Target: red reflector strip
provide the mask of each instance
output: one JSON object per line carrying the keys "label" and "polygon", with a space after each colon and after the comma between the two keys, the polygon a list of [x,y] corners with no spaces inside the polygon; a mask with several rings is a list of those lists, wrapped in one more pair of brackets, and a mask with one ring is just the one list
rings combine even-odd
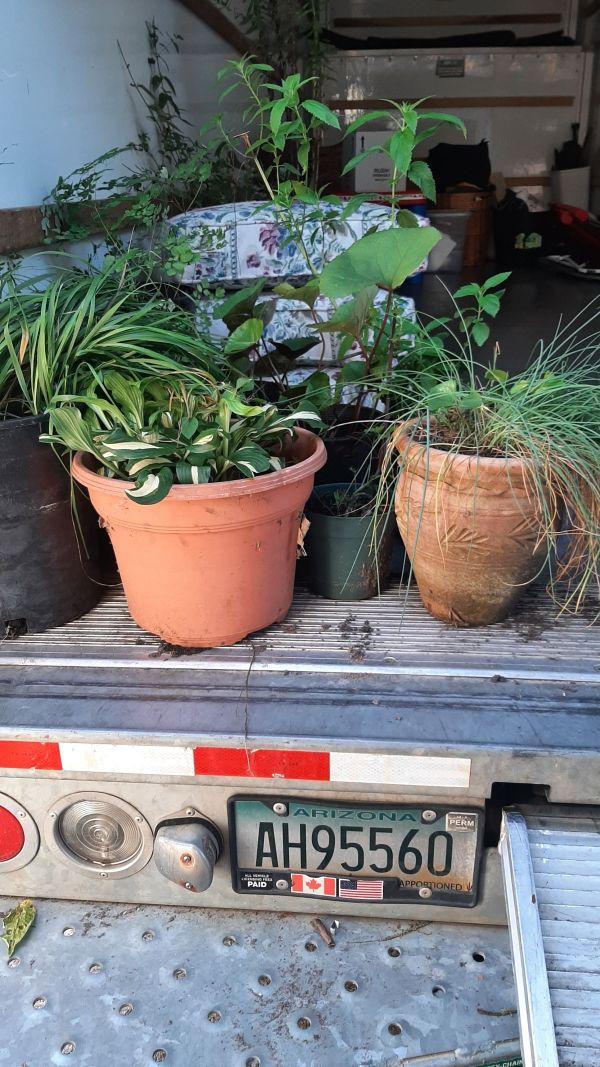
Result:
{"label": "red reflector strip", "polygon": [[60,754],[59,744],[55,742],[5,741],[0,741],[0,768],[19,769],[62,770],[62,764]]}
{"label": "red reflector strip", "polygon": [[25,840],[25,836],[23,828],[16,816],[5,807],[0,806],[0,863],[3,863],[16,857],[22,850]]}
{"label": "red reflector strip", "polygon": [[328,781],[330,772],[330,753],[323,752],[279,750],[207,747],[197,747],[194,751],[194,767],[196,775],[205,776],[293,779],[304,780]]}

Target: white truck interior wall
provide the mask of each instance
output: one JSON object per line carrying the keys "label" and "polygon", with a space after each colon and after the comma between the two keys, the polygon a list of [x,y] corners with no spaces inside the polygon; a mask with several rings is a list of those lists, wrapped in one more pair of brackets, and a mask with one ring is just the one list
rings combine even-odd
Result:
{"label": "white truck interior wall", "polygon": [[[449,110],[461,116],[465,122],[469,144],[485,138],[489,142],[492,171],[501,172],[532,205],[541,205],[548,196],[547,184],[534,184],[536,178],[546,178],[553,163],[553,152],[571,133],[571,123],[579,122],[584,137],[587,124],[593,53],[583,51],[579,45],[553,49],[547,47],[486,49],[442,49],[351,51],[334,55],[331,60],[331,97],[357,101],[357,109],[345,112],[343,118],[347,123],[360,114],[359,101],[363,99],[402,98],[430,98],[431,107],[444,107],[443,98],[473,98],[474,104],[468,107],[450,104]],[[438,60],[451,58],[464,61],[464,73],[456,77],[442,77]],[[569,99],[569,105],[527,106],[527,97],[544,97]],[[460,132],[445,128],[439,140],[461,142]],[[502,99],[502,106],[476,105],[475,100],[480,99]],[[517,106],[510,106],[504,98],[517,97]]]}
{"label": "white truck interior wall", "polygon": [[171,75],[188,118],[197,126],[218,109],[217,71],[234,53],[222,39],[176,0],[20,0],[4,12],[0,42],[0,163],[0,208],[39,205],[58,178],[109,149],[135,140],[140,122],[147,127],[142,103],[129,87],[129,78],[118,50],[118,40],[138,80],[148,80],[146,21],[154,18],[159,28],[168,34],[181,34],[180,53],[169,56]]}
{"label": "white truck interior wall", "polygon": [[[490,4],[488,0],[420,0],[411,10],[410,5],[398,4],[397,0],[330,0],[330,25],[341,33],[363,38],[368,35],[384,37],[391,36],[431,37],[500,29],[515,29],[518,37],[560,30],[574,34],[577,0],[526,0],[506,0],[500,5]],[[334,26],[335,18],[367,18],[374,21],[377,17],[395,16],[405,19],[404,25],[393,27],[373,26],[357,28]],[[561,22],[521,22],[512,27],[505,22],[495,23],[487,20],[497,14],[506,17],[512,15],[561,15]],[[467,25],[443,24],[445,20],[466,16],[476,20],[477,16],[485,17],[486,21],[481,23],[474,22]],[[439,25],[419,25],[419,19],[439,19]]]}

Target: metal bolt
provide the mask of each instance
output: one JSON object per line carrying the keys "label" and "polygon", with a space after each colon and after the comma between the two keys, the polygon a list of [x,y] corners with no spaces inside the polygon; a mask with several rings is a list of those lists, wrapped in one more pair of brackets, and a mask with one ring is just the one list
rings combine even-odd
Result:
{"label": "metal bolt", "polygon": [[393,1036],[399,1036],[402,1032],[402,1028],[400,1024],[396,1023],[392,1023],[388,1025],[388,1033]]}
{"label": "metal bolt", "polygon": [[396,947],[392,947],[388,948],[388,955],[393,958],[398,958],[401,954],[400,950]]}
{"label": "metal bolt", "polygon": [[310,941],[305,943],[305,948],[307,952],[313,952],[317,950],[317,946],[316,943]]}
{"label": "metal bolt", "polygon": [[49,813],[52,820],[55,820],[57,816],[55,812],[53,811]]}
{"label": "metal bolt", "polygon": [[139,823],[140,823],[144,820],[143,819],[141,815],[136,815],[135,817],[135,821]]}
{"label": "metal bolt", "polygon": [[44,996],[40,996],[33,999],[32,1005],[34,1009],[43,1009],[47,1004],[47,998]]}
{"label": "metal bolt", "polygon": [[284,803],[280,802],[273,803],[272,809],[276,814],[281,815],[288,815],[288,805]]}
{"label": "metal bolt", "polygon": [[142,940],[146,942],[153,940],[155,936],[153,931],[149,930],[146,930],[142,935]]}
{"label": "metal bolt", "polygon": [[184,888],[189,891],[193,891],[195,889],[194,888],[193,884],[189,882],[185,882],[184,884]]}
{"label": "metal bolt", "polygon": [[185,979],[187,976],[187,972],[185,968],[176,968],[173,972],[173,977],[178,980]]}
{"label": "metal bolt", "polygon": [[24,811],[19,811],[18,814],[21,819],[25,819],[26,817],[26,812]]}
{"label": "metal bolt", "polygon": [[310,1028],[311,1024],[311,1020],[307,1017],[300,1017],[297,1022],[298,1027],[302,1030],[306,1030]]}
{"label": "metal bolt", "polygon": [[75,1043],[71,1041],[68,1041],[63,1043],[60,1050],[62,1055],[70,1055],[75,1051],[76,1047]]}
{"label": "metal bolt", "polygon": [[14,969],[20,966],[21,960],[19,956],[12,956],[7,962],[7,966],[12,969]]}
{"label": "metal bolt", "polygon": [[257,1057],[252,1056],[247,1058],[246,1062],[245,1067],[260,1067],[261,1060]]}
{"label": "metal bolt", "polygon": [[73,928],[71,927],[67,927],[63,929],[63,936],[68,937],[69,937],[73,936],[75,932]]}
{"label": "metal bolt", "polygon": [[258,981],[259,985],[264,986],[268,986],[271,984],[272,980],[269,975],[264,974],[259,976]]}
{"label": "metal bolt", "polygon": [[437,813],[434,811],[429,809],[422,812],[422,822],[431,822],[436,821],[437,817]]}
{"label": "metal bolt", "polygon": [[180,856],[180,861],[183,865],[188,866],[193,864],[193,857],[189,853],[185,853]]}
{"label": "metal bolt", "polygon": [[212,1010],[208,1013],[207,1018],[210,1023],[215,1023],[221,1021],[221,1013],[217,1010]]}
{"label": "metal bolt", "polygon": [[226,935],[223,939],[222,944],[227,947],[230,947],[236,944],[236,940],[234,936],[230,935]]}
{"label": "metal bolt", "polygon": [[192,808],[194,807],[190,807],[186,809],[186,815],[190,817],[195,815],[197,814],[196,809]]}
{"label": "metal bolt", "polygon": [[159,1048],[154,1051],[152,1055],[153,1061],[157,1063],[163,1063],[167,1058],[167,1053],[165,1049]]}
{"label": "metal bolt", "polygon": [[424,899],[429,899],[432,895],[432,890],[428,887],[421,887],[419,890],[419,896]]}
{"label": "metal bolt", "polygon": [[96,974],[100,973],[103,969],[102,964],[95,962],[90,965],[89,970],[89,974]]}
{"label": "metal bolt", "polygon": [[275,885],[277,889],[283,890],[288,888],[288,881],[284,879],[277,879]]}
{"label": "metal bolt", "polygon": [[357,983],[353,980],[349,980],[344,983],[344,987],[346,991],[351,992],[356,992],[358,988]]}
{"label": "metal bolt", "polygon": [[103,871],[101,871],[100,874],[100,878],[106,879],[107,877],[108,879],[108,873]]}
{"label": "metal bolt", "polygon": [[121,1005],[118,1010],[119,1015],[124,1016],[128,1016],[132,1014],[134,1009],[132,1004],[130,1002],[126,1002]]}

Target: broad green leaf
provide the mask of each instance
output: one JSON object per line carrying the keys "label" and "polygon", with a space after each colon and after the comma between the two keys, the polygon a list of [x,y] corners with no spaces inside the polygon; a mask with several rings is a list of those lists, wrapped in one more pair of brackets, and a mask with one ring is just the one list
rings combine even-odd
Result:
{"label": "broad green leaf", "polygon": [[358,337],[373,307],[377,292],[377,286],[370,286],[360,292],[353,298],[344,302],[337,307],[328,322],[317,324],[313,327],[322,333],[348,332],[354,339]]}
{"label": "broad green leaf", "polygon": [[419,227],[418,219],[414,212],[407,209],[399,209],[396,213],[395,221],[399,227],[404,228],[411,229]]}
{"label": "broad green leaf", "polygon": [[336,115],[324,104],[316,100],[310,99],[302,102],[302,108],[321,122],[336,129],[340,129],[339,121]]}
{"label": "broad green leaf", "polygon": [[293,183],[294,192],[297,199],[306,204],[312,206],[319,206],[319,198],[317,193],[305,184],[300,182],[294,181]]}
{"label": "broad green leaf", "polygon": [[510,277],[512,272],[506,271],[497,274],[489,278],[483,283],[482,288],[486,291],[492,288],[495,288],[503,283]]}
{"label": "broad green leaf", "polygon": [[413,135],[409,128],[396,130],[385,147],[385,150],[392,160],[398,172],[402,175],[407,174],[411,160],[413,148]]}
{"label": "broad green leaf", "polygon": [[378,111],[370,112],[366,112],[351,122],[346,129],[344,135],[345,138],[350,136],[357,130],[366,124],[389,118],[389,113],[383,109]]}
{"label": "broad green leaf", "polygon": [[264,287],[265,279],[260,279],[238,291],[232,293],[221,303],[216,306],[214,312],[215,316],[222,319],[226,324],[229,330],[232,331],[249,317],[254,317],[254,309],[257,298]]}
{"label": "broad green leaf", "polygon": [[373,145],[363,151],[350,159],[345,165],[341,173],[342,177],[358,166],[362,162],[370,156],[376,153],[381,153],[381,147]]}
{"label": "broad green leaf", "polygon": [[262,320],[258,318],[250,318],[236,327],[227,339],[224,348],[225,355],[234,355],[246,351],[256,345],[262,336],[264,327]]}
{"label": "broad green leaf", "polygon": [[471,333],[477,345],[480,347],[486,342],[490,334],[490,328],[485,322],[477,321],[471,326]]}
{"label": "broad green leaf", "polygon": [[163,467],[156,473],[150,473],[145,476],[138,487],[132,490],[126,490],[126,496],[130,499],[137,503],[147,505],[159,502],[166,497],[173,483],[173,470],[169,467]]}
{"label": "broad green leaf", "polygon": [[285,299],[296,300],[301,302],[312,308],[320,294],[320,284],[318,278],[314,278],[305,284],[299,287],[295,287],[286,282],[279,284],[274,288],[274,292]]}
{"label": "broad green leaf", "polygon": [[180,431],[182,436],[188,441],[192,439],[198,428],[199,424],[199,420],[195,417],[182,417],[180,424]]}
{"label": "broad green leaf", "polygon": [[459,406],[462,410],[473,410],[482,406],[484,401],[480,393],[476,390],[469,390],[461,395]]}
{"label": "broad green leaf", "polygon": [[388,289],[395,289],[402,285],[410,275],[414,273],[441,237],[438,231],[432,227],[422,227],[415,229],[395,228],[371,234],[362,238],[324,267],[321,277],[321,293],[333,299],[356,294],[366,287],[374,285]]}
{"label": "broad green leaf", "polygon": [[505,384],[509,378],[508,372],[500,369],[493,368],[488,368],[485,373],[486,379],[491,382],[496,382],[501,384]]}
{"label": "broad green leaf", "polygon": [[408,173],[409,179],[422,191],[426,198],[435,203],[436,197],[436,191],[435,182],[430,167],[423,161],[414,161],[410,167]]}
{"label": "broad green leaf", "polygon": [[274,136],[276,136],[280,128],[284,112],[287,106],[287,101],[283,98],[275,102],[275,103],[271,109],[269,117],[269,125]]}
{"label": "broad green leaf", "polygon": [[7,947],[8,957],[12,956],[17,946],[24,938],[35,921],[36,915],[36,908],[31,900],[27,899],[20,902],[3,917],[3,932],[1,936]]}
{"label": "broad green leaf", "polygon": [[355,360],[351,360],[343,365],[339,377],[344,383],[349,383],[361,381],[365,378],[365,364],[363,360],[359,359]]}
{"label": "broad green leaf", "polygon": [[498,313],[500,309],[500,298],[497,294],[489,293],[480,299],[480,306],[484,312],[494,318]]}
{"label": "broad green leaf", "polygon": [[453,295],[455,299],[457,299],[469,296],[478,296],[480,288],[477,283],[469,283],[457,289]]}
{"label": "broad green leaf", "polygon": [[463,120],[455,115],[443,112],[428,111],[424,112],[420,111],[418,114],[419,121],[427,120],[437,122],[454,126],[462,132],[466,138],[466,128]]}

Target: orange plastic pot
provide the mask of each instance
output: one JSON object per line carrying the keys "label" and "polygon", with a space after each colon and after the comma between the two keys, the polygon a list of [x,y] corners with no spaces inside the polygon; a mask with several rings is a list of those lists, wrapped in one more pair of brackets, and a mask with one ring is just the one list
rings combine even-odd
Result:
{"label": "orange plastic pot", "polygon": [[78,452],[73,461],[73,476],[89,490],[91,501],[103,521],[113,545],[130,613],[139,626],[171,644],[188,647],[212,647],[232,643],[285,617],[292,601],[298,529],[304,505],[312,490],[315,472],[325,464],[326,452],[322,441],[308,430],[298,429],[288,451],[288,466],[282,470],[254,478],[198,485],[174,485],[165,499],[153,505],[140,505],[125,496],[132,483],[96,474],[93,457]]}

